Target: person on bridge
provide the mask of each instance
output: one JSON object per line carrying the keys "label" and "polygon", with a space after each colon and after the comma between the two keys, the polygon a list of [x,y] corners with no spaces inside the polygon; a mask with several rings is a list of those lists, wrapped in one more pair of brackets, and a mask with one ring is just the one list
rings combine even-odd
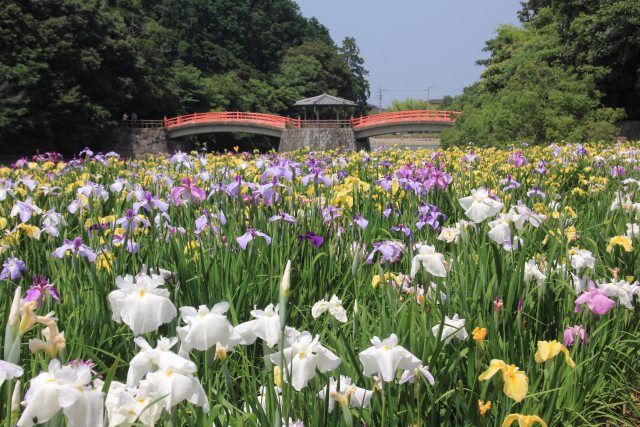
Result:
{"label": "person on bridge", "polygon": [[131,118],[134,123],[138,121],[137,120],[138,118],[136,113],[134,112],[132,112]]}
{"label": "person on bridge", "polygon": [[127,113],[125,113],[127,112],[123,113],[122,119],[123,121],[127,121],[129,117]]}

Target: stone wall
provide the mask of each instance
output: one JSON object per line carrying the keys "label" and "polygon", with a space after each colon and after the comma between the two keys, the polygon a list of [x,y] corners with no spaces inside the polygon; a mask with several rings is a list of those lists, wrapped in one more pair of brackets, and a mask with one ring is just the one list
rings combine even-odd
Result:
{"label": "stone wall", "polygon": [[311,150],[350,149],[356,149],[354,129],[340,128],[327,129],[319,128],[303,128],[301,129],[285,129],[282,134],[279,147],[279,152],[285,152],[300,149],[307,147]]}
{"label": "stone wall", "polygon": [[124,157],[128,157],[140,159],[150,155],[172,153],[180,149],[184,151],[185,147],[178,141],[168,139],[164,128],[118,128],[113,130],[113,145],[108,149],[115,151]]}
{"label": "stone wall", "polygon": [[633,141],[640,140],[640,121],[622,121],[617,123],[619,131],[618,135],[626,138]]}

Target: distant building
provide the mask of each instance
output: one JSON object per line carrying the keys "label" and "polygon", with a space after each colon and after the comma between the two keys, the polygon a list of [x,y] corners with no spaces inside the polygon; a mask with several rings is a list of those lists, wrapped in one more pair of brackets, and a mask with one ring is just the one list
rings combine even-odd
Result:
{"label": "distant building", "polygon": [[387,111],[386,108],[382,108],[382,110],[379,105],[368,103],[367,106],[367,108],[370,114],[373,114]]}

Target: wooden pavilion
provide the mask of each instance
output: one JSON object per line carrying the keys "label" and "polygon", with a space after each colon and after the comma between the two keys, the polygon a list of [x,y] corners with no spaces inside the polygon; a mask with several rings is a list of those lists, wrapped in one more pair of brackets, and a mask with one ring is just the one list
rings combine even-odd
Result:
{"label": "wooden pavilion", "polygon": [[323,94],[313,97],[297,101],[294,105],[295,107],[302,108],[303,112],[304,121],[307,122],[307,113],[312,112],[315,117],[315,122],[319,124],[328,120],[320,120],[320,111],[334,110],[336,114],[336,123],[349,120],[356,106],[355,102],[342,98],[324,93]]}

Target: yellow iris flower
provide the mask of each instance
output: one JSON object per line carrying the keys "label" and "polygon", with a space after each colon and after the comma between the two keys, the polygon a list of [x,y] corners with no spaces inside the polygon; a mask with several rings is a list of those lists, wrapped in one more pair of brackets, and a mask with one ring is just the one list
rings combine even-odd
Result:
{"label": "yellow iris flower", "polygon": [[608,245],[606,249],[608,253],[612,252],[614,246],[622,246],[626,252],[632,252],[633,248],[631,238],[627,236],[618,235],[611,238]]}
{"label": "yellow iris flower", "polygon": [[567,348],[563,345],[555,340],[551,341],[537,341],[538,349],[535,355],[535,359],[536,363],[540,363],[545,362],[554,358],[561,352],[564,353],[566,362],[571,368],[575,368],[575,363],[571,357]]}
{"label": "yellow iris flower", "polygon": [[539,416],[531,415],[513,414],[509,414],[503,422],[502,427],[509,427],[514,421],[518,421],[518,427],[531,427],[535,423],[540,423],[543,427],[547,427],[546,423]]}
{"label": "yellow iris flower", "polygon": [[17,226],[18,230],[23,230],[21,231],[30,238],[33,239],[39,240],[40,234],[40,230],[38,227],[31,225],[22,223]]}
{"label": "yellow iris flower", "polygon": [[514,365],[507,365],[504,361],[497,359],[490,360],[490,367],[477,378],[481,381],[488,380],[499,371],[501,371],[504,384],[503,392],[510,398],[517,402],[522,401],[528,392],[528,384],[529,380],[526,374]]}

